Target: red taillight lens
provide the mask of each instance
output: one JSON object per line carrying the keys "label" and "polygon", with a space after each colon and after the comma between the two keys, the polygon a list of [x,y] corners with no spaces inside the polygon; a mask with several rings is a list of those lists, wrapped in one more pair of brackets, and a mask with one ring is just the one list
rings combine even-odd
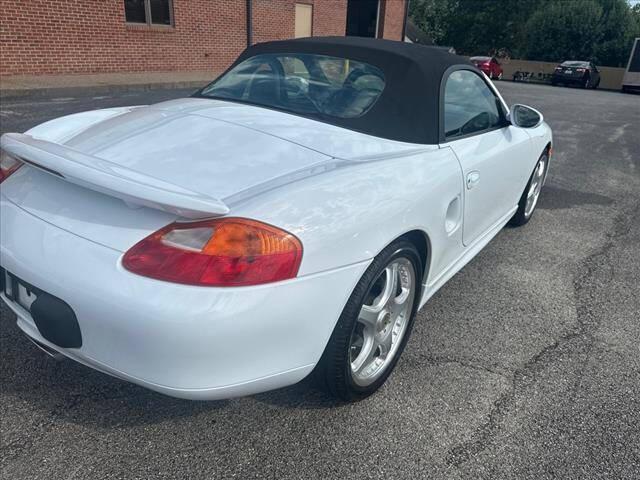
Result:
{"label": "red taillight lens", "polygon": [[204,286],[244,286],[268,283],[296,277],[302,257],[302,246],[299,240],[290,233],[257,221],[240,218],[224,218],[204,221],[184,223],[177,222],[169,225],[139,242],[123,256],[123,267],[134,273],[170,282]]}
{"label": "red taillight lens", "polygon": [[24,163],[4,152],[5,151],[0,151],[0,184],[21,167]]}

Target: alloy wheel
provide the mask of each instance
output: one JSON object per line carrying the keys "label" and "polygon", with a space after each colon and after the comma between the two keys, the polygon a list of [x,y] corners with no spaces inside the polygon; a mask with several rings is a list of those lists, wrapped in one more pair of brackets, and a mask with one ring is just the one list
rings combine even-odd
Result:
{"label": "alloy wheel", "polygon": [[415,270],[411,261],[403,256],[392,260],[384,269],[373,283],[360,310],[349,344],[349,356],[351,373],[354,383],[360,386],[368,386],[377,380],[391,363],[406,333],[412,311],[417,287]]}
{"label": "alloy wheel", "polygon": [[544,183],[546,170],[547,160],[546,156],[541,157],[536,166],[527,195],[526,205],[524,212],[526,218],[530,217],[534,210],[538,201],[542,187]]}

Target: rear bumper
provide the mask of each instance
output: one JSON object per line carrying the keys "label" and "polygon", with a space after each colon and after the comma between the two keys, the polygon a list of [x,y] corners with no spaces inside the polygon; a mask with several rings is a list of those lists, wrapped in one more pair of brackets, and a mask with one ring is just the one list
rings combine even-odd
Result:
{"label": "rear bumper", "polygon": [[582,76],[579,77],[562,75],[563,74],[552,74],[552,81],[556,83],[575,84],[583,84],[586,78]]}
{"label": "rear bumper", "polygon": [[18,325],[27,335],[66,356],[98,370],[172,396],[194,399],[216,399],[251,394],[295,383],[310,373],[319,359],[347,298],[369,263],[365,262],[330,271],[264,286],[220,289],[171,284],[135,275],[121,268],[121,253],[62,230],[31,215],[0,195],[0,263],[3,268],[36,287],[65,301],[75,312],[82,334],[82,346],[78,348],[62,348],[44,339],[30,314],[19,305],[1,296],[18,317]]}

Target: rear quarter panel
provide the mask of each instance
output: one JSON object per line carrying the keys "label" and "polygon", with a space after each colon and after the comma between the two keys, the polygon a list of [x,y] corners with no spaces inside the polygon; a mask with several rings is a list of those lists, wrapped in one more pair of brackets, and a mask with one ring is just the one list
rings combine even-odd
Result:
{"label": "rear quarter panel", "polygon": [[304,250],[300,275],[307,275],[371,259],[396,238],[411,230],[421,230],[429,237],[431,262],[428,275],[435,275],[453,260],[461,241],[458,230],[447,236],[444,227],[445,213],[452,199],[462,194],[462,174],[458,163],[450,148],[427,147],[425,151],[406,156],[366,162],[337,162],[332,170],[298,181],[230,206],[233,215],[256,218],[286,229],[301,239]]}

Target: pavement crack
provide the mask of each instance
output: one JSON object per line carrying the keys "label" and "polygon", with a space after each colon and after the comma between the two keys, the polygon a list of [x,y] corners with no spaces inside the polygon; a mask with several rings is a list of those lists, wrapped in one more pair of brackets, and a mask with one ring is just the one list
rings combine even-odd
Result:
{"label": "pavement crack", "polygon": [[509,412],[515,407],[515,401],[518,393],[537,381],[538,373],[550,365],[561,355],[581,353],[584,355],[579,373],[574,383],[573,390],[577,389],[596,341],[595,334],[600,324],[600,319],[593,313],[599,300],[596,294],[601,284],[612,280],[614,273],[609,257],[612,249],[630,232],[632,219],[637,218],[640,213],[640,202],[626,210],[622,210],[614,219],[611,233],[606,234],[606,239],[602,246],[587,256],[578,264],[573,280],[576,314],[576,326],[568,331],[528,359],[523,366],[515,370],[510,379],[510,388],[493,402],[486,421],[477,428],[470,439],[450,449],[444,459],[449,466],[457,467],[468,461],[472,457],[486,449],[494,439]]}
{"label": "pavement crack", "polygon": [[490,367],[484,365],[474,360],[453,358],[454,357],[440,356],[436,356],[425,354],[420,354],[420,356],[428,365],[444,365],[453,364],[483,372],[483,373],[487,373],[500,376],[505,378],[510,379],[509,373],[503,369],[494,366]]}

